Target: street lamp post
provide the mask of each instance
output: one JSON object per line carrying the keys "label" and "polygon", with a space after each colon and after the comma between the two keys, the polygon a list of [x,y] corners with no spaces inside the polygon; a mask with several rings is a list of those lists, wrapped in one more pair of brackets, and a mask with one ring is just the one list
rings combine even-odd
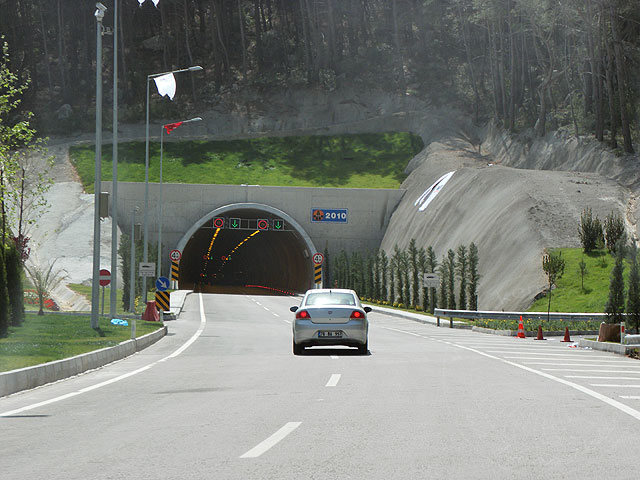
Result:
{"label": "street lamp post", "polygon": [[98,2],[94,13],[97,23],[96,52],[96,129],[95,153],[94,218],[93,255],[92,283],[91,320],[90,319],[91,328],[95,329],[99,328],[99,294],[100,260],[100,203],[101,181],[102,114],[102,37],[104,33],[103,21],[104,15],[107,9],[102,3]]}
{"label": "street lamp post", "polygon": [[112,139],[112,181],[111,204],[112,208],[111,217],[112,222],[111,243],[111,279],[110,302],[110,315],[111,319],[116,318],[117,289],[118,269],[117,253],[118,239],[118,218],[117,205],[118,177],[117,169],[118,167],[118,6],[119,0],[114,0],[113,41],[114,39],[113,47],[114,51],[113,58],[113,100]]}
{"label": "street lamp post", "polygon": [[[200,71],[204,69],[200,66],[192,66],[187,68],[175,70],[168,72],[147,75],[146,96],[146,107],[145,162],[145,186],[144,201],[143,238],[143,262],[148,262],[148,232],[149,188],[149,132],[150,110],[149,102],[150,98],[150,83],[152,79],[165,75],[193,71]],[[143,279],[143,300],[146,305],[147,299],[146,275]]]}
{"label": "street lamp post", "polygon": [[[157,270],[157,277],[162,277],[162,231],[163,215],[162,211],[163,205],[163,197],[162,193],[163,181],[163,141],[165,125],[163,125],[161,129],[160,156],[160,175],[158,207],[158,250],[157,257],[158,261]],[[195,117],[195,118],[175,123],[184,124],[202,121],[202,117]]]}

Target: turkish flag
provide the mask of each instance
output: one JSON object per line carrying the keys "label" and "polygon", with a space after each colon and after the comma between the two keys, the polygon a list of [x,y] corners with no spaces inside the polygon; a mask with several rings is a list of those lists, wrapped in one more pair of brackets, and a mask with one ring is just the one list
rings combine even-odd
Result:
{"label": "turkish flag", "polygon": [[178,123],[165,124],[164,126],[165,130],[166,128],[167,134],[169,134],[183,123],[184,122],[176,122]]}

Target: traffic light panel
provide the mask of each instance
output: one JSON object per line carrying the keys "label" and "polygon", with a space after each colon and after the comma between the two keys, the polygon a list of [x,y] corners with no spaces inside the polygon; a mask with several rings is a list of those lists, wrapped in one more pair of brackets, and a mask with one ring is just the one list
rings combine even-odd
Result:
{"label": "traffic light panel", "polygon": [[279,219],[275,218],[277,219],[272,219],[272,230],[279,231],[283,231],[284,229],[284,221],[281,219]]}
{"label": "traffic light panel", "polygon": [[239,229],[240,227],[240,218],[230,218],[228,223],[228,227],[231,229]]}
{"label": "traffic light panel", "polygon": [[216,228],[224,228],[225,221],[224,217],[215,217],[213,221],[213,227]]}
{"label": "traffic light panel", "polygon": [[257,222],[257,226],[258,230],[268,230],[269,228],[269,220],[267,219],[258,219]]}

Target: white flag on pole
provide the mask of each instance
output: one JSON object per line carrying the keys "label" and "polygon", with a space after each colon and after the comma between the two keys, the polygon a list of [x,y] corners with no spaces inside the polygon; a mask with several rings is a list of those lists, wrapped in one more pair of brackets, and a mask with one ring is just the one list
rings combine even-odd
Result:
{"label": "white flag on pole", "polygon": [[176,84],[175,79],[173,73],[169,73],[155,78],[154,79],[157,87],[158,93],[162,96],[167,95],[172,101],[176,91]]}

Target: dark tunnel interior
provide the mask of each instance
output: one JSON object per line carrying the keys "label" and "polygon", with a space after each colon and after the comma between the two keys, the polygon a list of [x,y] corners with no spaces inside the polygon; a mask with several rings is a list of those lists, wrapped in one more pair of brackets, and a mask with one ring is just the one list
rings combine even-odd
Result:
{"label": "dark tunnel interior", "polygon": [[[185,245],[180,263],[179,288],[212,293],[237,293],[288,294],[304,292],[311,287],[312,281],[313,267],[306,243],[296,231],[285,221],[269,212],[253,209],[229,210],[202,225]],[[223,221],[225,226],[219,228]]]}

